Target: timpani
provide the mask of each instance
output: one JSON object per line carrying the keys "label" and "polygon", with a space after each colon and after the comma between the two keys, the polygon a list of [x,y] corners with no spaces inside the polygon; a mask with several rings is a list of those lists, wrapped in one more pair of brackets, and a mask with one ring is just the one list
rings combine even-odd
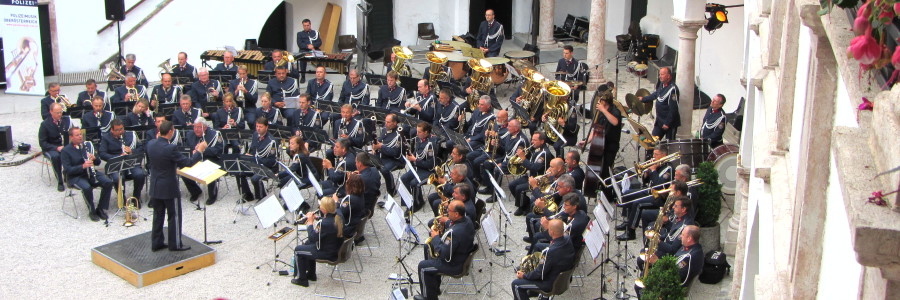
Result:
{"label": "timpani", "polygon": [[451,70],[452,75],[453,79],[458,81],[465,77],[467,73],[466,64],[469,58],[464,56],[457,52],[447,52],[446,55],[448,59],[448,66]]}
{"label": "timpani", "polygon": [[501,57],[492,57],[483,59],[487,61],[493,65],[493,69],[490,76],[492,81],[494,85],[498,85],[504,83],[507,79],[509,75],[509,72],[506,65],[510,62],[510,59],[505,58]]}

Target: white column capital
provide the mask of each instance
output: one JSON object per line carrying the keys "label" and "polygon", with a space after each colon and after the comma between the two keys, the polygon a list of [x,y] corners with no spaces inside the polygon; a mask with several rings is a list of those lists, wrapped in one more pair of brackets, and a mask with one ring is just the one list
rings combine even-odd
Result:
{"label": "white column capital", "polygon": [[696,39],[698,36],[698,30],[707,24],[708,20],[684,20],[677,17],[673,15],[672,19],[681,31],[680,38],[687,39]]}

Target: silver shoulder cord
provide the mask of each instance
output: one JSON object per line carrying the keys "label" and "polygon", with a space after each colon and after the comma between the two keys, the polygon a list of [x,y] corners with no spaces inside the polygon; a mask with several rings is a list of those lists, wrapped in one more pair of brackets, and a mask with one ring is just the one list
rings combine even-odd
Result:
{"label": "silver shoulder cord", "polygon": [[325,93],[320,95],[317,91],[316,98],[316,100],[324,100],[328,95],[332,93],[333,89],[333,85],[329,82],[328,83],[328,87]]}
{"label": "silver shoulder cord", "polygon": [[397,97],[396,97],[392,99],[388,98],[388,103],[391,105],[395,105],[400,103],[405,95],[405,89],[401,87],[397,86],[398,87],[395,87],[400,89],[400,93],[398,93]]}
{"label": "silver shoulder cord", "polygon": [[453,229],[451,228],[441,236],[441,242],[443,243],[449,235],[450,239],[450,247],[451,251],[449,251],[450,253],[449,258],[444,261],[449,262],[452,260],[453,253],[452,249],[453,237]]}
{"label": "silver shoulder cord", "polygon": [[362,83],[363,85],[363,89],[361,89],[359,93],[355,94],[352,93],[352,86],[351,88],[351,92],[350,99],[353,100],[357,100],[362,98],[368,91],[368,84],[364,83]]}
{"label": "silver shoulder cord", "polygon": [[[447,122],[457,117],[457,114],[458,106],[451,109],[450,108],[451,112],[447,117],[445,117],[441,114],[440,119],[439,117],[440,122]],[[448,106],[452,106],[452,101],[450,105],[449,103]]]}
{"label": "silver shoulder cord", "polygon": [[350,209],[350,214],[345,224],[343,225],[349,225],[352,218],[352,202],[348,201],[350,195],[346,195],[341,199],[340,204],[342,207],[345,202]]}
{"label": "silver shoulder cord", "polygon": [[487,122],[494,119],[496,115],[492,114],[491,114],[481,120],[476,122],[472,127],[470,130],[470,135],[474,135],[474,132],[476,128],[480,128],[485,126]]}

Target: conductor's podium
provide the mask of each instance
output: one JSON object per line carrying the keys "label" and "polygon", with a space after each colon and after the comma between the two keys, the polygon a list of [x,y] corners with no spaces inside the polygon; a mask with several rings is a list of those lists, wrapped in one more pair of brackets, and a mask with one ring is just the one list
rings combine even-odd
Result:
{"label": "conductor's podium", "polygon": [[[182,243],[186,246],[190,246],[191,250],[183,251],[171,251],[165,249],[155,252],[151,251],[151,243],[150,232],[137,235],[94,248],[91,252],[92,261],[97,265],[119,276],[138,288],[152,284],[215,264],[216,250],[186,236],[182,235]],[[163,232],[167,232],[164,228]]]}

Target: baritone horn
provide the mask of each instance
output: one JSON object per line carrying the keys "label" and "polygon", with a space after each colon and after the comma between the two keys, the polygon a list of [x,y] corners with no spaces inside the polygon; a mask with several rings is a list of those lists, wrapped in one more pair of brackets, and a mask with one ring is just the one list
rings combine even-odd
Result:
{"label": "baritone horn", "polygon": [[171,59],[172,58],[167,58],[167,59],[158,65],[158,66],[161,70],[160,75],[164,74],[165,73],[172,73],[172,68],[170,63]]}
{"label": "baritone horn", "polygon": [[488,93],[493,86],[493,82],[491,81],[490,74],[493,69],[493,65],[485,59],[477,59],[473,58],[468,60],[467,64],[473,70],[470,76],[471,80],[470,88],[474,90],[467,98],[467,103],[468,101],[470,111],[475,111],[478,103],[478,100],[482,93]]}
{"label": "baritone horn", "polygon": [[396,72],[401,76],[411,76],[409,69],[404,67],[405,61],[413,58],[413,53],[408,47],[394,46],[392,48],[393,55],[394,53],[396,57],[392,66],[392,70]]}

